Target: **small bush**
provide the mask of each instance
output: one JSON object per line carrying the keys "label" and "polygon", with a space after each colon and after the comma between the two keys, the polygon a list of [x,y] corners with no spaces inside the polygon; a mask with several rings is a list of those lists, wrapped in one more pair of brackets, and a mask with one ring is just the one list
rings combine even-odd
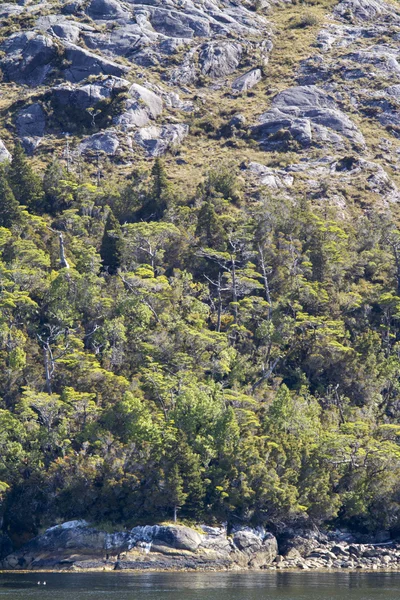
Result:
{"label": "small bush", "polygon": [[291,29],[302,29],[315,26],[319,24],[319,20],[317,16],[310,13],[305,13],[305,14],[301,16],[297,19],[292,22],[290,26]]}

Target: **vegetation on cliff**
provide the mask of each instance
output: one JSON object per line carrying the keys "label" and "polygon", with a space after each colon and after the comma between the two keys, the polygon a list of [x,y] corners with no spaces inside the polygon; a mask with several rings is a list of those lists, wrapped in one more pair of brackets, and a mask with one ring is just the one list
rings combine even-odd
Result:
{"label": "vegetation on cliff", "polygon": [[366,531],[399,527],[400,490],[399,403],[400,349],[400,233],[396,227],[397,215],[388,208],[363,210],[349,199],[346,209],[327,206],[323,198],[293,197],[261,189],[251,194],[233,165],[204,173],[202,183],[188,195],[172,183],[160,159],[147,170],[133,170],[128,179],[97,185],[54,162],[38,177],[17,144],[13,161],[0,170],[0,390],[0,475],[4,529],[20,541],[57,520],[75,518],[131,524],[171,519],[176,511],[179,518],[266,524],[277,529],[293,523],[339,524]]}

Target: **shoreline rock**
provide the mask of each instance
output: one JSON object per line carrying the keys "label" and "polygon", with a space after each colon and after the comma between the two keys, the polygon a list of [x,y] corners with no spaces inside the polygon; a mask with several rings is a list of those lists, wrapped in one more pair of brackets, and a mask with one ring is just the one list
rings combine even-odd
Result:
{"label": "shoreline rock", "polygon": [[277,538],[263,528],[237,527],[229,535],[224,527],[201,526],[198,530],[179,525],[138,526],[130,530],[111,533],[98,530],[85,521],[76,520],[52,527],[17,550],[3,557],[0,563],[1,570],[39,571],[44,570],[61,571],[65,570],[168,571],[188,571],[261,570],[350,570],[381,571],[400,570],[400,544],[394,541],[386,541],[375,543],[357,543],[352,536],[337,532],[328,534],[310,531],[286,532]]}

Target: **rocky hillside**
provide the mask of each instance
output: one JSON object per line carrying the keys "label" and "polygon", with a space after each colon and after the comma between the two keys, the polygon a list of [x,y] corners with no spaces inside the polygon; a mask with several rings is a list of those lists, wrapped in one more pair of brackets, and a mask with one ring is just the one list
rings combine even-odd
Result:
{"label": "rocky hillside", "polygon": [[398,200],[399,119],[400,73],[398,42],[400,34],[400,9],[394,4],[376,0],[313,1],[308,3],[271,3],[266,0],[221,1],[150,0],[146,2],[110,0],[2,2],[0,9],[1,26],[0,63],[2,82],[0,89],[2,157],[6,158],[17,136],[28,152],[44,163],[53,153],[72,162],[95,161],[123,169],[135,162],[167,153],[172,173],[178,179],[195,178],[198,167],[228,159],[242,165],[245,174],[257,184],[286,191],[302,189],[325,196],[340,206],[349,195],[366,205],[379,198],[384,203]]}
{"label": "rocky hillside", "polygon": [[[400,6],[393,0],[310,0],[306,2],[255,0],[23,0],[0,3],[0,486],[1,558],[11,554],[16,567],[31,539],[55,524],[80,519],[115,532],[177,519],[214,526],[266,528],[279,539],[288,529],[345,528],[360,535],[382,536],[390,542],[400,536],[400,50]],[[248,566],[253,559],[224,533],[222,559]],[[377,558],[371,549],[357,549],[359,559]],[[346,562],[358,564],[346,546]],[[397,566],[397,545],[389,561]],[[270,538],[260,536],[257,552]]]}

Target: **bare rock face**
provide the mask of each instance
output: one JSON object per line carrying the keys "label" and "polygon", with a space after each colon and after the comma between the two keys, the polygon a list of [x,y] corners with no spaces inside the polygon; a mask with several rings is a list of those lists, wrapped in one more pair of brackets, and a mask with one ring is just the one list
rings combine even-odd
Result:
{"label": "bare rock face", "polygon": [[153,543],[157,544],[166,545],[176,549],[179,549],[194,552],[198,549],[202,541],[202,537],[194,530],[187,527],[179,526],[170,526],[166,527],[158,527],[153,538]]}
{"label": "bare rock face", "polygon": [[[181,144],[189,132],[184,113],[194,112],[197,86],[223,85],[237,93],[249,90],[262,79],[261,66],[266,64],[272,47],[270,26],[265,16],[254,10],[253,0],[167,0],[55,0],[51,4],[44,0],[33,3],[1,3],[0,18],[19,17],[21,29],[7,38],[0,46],[0,68],[5,82],[28,86],[36,91],[34,98],[18,105],[14,122],[19,136],[27,151],[33,153],[47,136],[63,136],[67,132],[81,137],[72,143],[83,155],[96,150],[129,161],[132,153],[156,157]],[[190,97],[181,101],[182,87]],[[116,94],[127,95],[114,103]],[[159,70],[147,75],[146,68]],[[47,114],[40,114],[40,105]],[[123,147],[117,146],[117,138]]]}
{"label": "bare rock face", "polygon": [[94,20],[99,19],[103,20],[108,19],[130,18],[131,15],[130,12],[125,9],[121,3],[116,0],[91,0],[86,10],[87,14]]}
{"label": "bare rock face", "polygon": [[0,140],[0,162],[10,161],[11,157],[11,156],[10,152],[9,152],[1,139]]}
{"label": "bare rock face", "polygon": [[126,130],[131,128],[144,126],[148,124],[151,119],[155,119],[160,116],[163,110],[163,102],[161,98],[152,91],[138,84],[133,84],[130,88],[128,93],[129,97],[125,104],[125,112],[116,119],[116,124],[121,126]]}
{"label": "bare rock face", "polygon": [[107,131],[95,134],[82,141],[79,147],[81,153],[85,154],[88,153],[95,153],[100,152],[113,157],[117,152],[120,145],[120,141],[116,132],[108,129]]}
{"label": "bare rock face", "polygon": [[338,107],[334,99],[322,89],[315,86],[296,86],[277,94],[273,100],[271,109],[259,117],[259,123],[253,127],[253,133],[265,149],[284,148],[291,141],[295,142],[301,147],[307,147],[311,145],[325,145],[332,144],[338,146],[343,146],[343,137],[358,145],[364,145],[364,140],[362,135],[354,124]]}
{"label": "bare rock face", "polygon": [[42,106],[38,103],[34,103],[21,110],[18,114],[16,120],[16,125],[19,137],[41,137],[44,135],[46,124],[46,116]]}
{"label": "bare rock face", "polygon": [[226,42],[222,43],[218,42],[210,42],[203,47],[199,55],[199,59],[201,67],[202,74],[207,75],[213,79],[228,75],[234,72],[238,66],[243,52],[243,49],[241,45],[237,43]]}
{"label": "bare rock face", "polygon": [[236,530],[232,540],[223,528],[203,528],[203,533],[187,527],[178,525],[162,526],[138,526],[129,531],[106,533],[91,527],[84,521],[72,521],[49,529],[41,536],[36,538],[17,551],[6,556],[0,566],[7,569],[44,569],[48,568],[103,569],[105,566],[119,570],[131,569],[174,570],[208,570],[238,568],[259,568],[271,564],[277,555],[277,542],[274,536],[262,530],[252,530],[248,528],[242,531]]}
{"label": "bare rock face", "polygon": [[236,532],[233,537],[233,542],[241,552],[249,557],[249,565],[255,568],[271,564],[278,554],[278,547],[276,538],[271,534],[261,530],[242,529]]}
{"label": "bare rock face", "polygon": [[170,124],[172,125],[144,127],[138,130],[134,137],[134,141],[140,146],[143,147],[147,154],[152,157],[157,157],[163,155],[167,149],[179,145],[187,135],[189,131],[189,126],[182,124]]}
{"label": "bare rock face", "polygon": [[259,83],[262,79],[262,72],[260,68],[256,68],[235,79],[232,84],[233,89],[241,92],[246,91],[252,88]]}
{"label": "bare rock face", "polygon": [[375,21],[380,18],[389,21],[396,20],[396,12],[393,6],[379,0],[343,0],[334,8],[334,15],[345,20],[364,22]]}
{"label": "bare rock face", "polygon": [[12,35],[1,44],[0,49],[5,53],[5,57],[0,61],[0,66],[4,73],[7,80],[31,86],[37,86],[43,84],[46,79],[53,69],[54,62],[57,56],[57,49],[53,39],[49,36],[41,34],[35,31],[28,31],[26,32],[19,32]]}
{"label": "bare rock face", "polygon": [[83,80],[92,75],[110,75],[118,77],[122,77],[129,72],[129,67],[124,66],[104,58],[85,49],[73,44],[65,44],[65,59],[71,65],[64,70],[64,75],[67,80],[73,82],[78,82]]}
{"label": "bare rock face", "polygon": [[114,95],[128,90],[130,84],[127,80],[112,76],[100,79],[83,85],[63,84],[54,87],[51,91],[51,99],[57,111],[58,107],[61,110],[72,106],[81,111],[89,108],[94,107],[104,100],[108,100]]}

